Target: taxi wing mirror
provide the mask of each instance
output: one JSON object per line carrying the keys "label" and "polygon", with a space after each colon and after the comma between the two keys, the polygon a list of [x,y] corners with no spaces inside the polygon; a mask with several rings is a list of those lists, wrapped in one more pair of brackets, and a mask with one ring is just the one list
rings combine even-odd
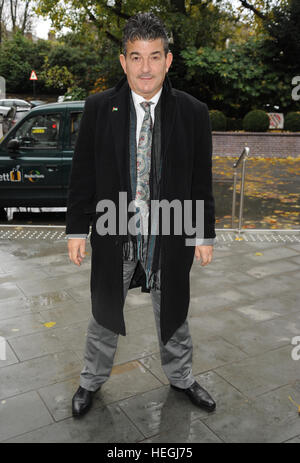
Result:
{"label": "taxi wing mirror", "polygon": [[9,141],[7,145],[8,150],[11,151],[17,151],[19,149],[20,145],[20,143],[18,139],[13,139],[9,140]]}

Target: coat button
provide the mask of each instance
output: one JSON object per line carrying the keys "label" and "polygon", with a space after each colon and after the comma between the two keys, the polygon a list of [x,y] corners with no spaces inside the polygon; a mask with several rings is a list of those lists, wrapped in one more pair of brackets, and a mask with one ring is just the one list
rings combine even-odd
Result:
{"label": "coat button", "polygon": [[115,245],[117,246],[119,242],[119,240],[117,238],[115,241]]}

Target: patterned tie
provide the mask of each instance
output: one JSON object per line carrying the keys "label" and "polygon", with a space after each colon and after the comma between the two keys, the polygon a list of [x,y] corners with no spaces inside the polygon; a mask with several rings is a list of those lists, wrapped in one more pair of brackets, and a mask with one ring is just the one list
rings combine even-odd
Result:
{"label": "patterned tie", "polygon": [[[149,180],[151,165],[152,128],[151,107],[152,102],[145,102],[139,103],[145,112],[145,113],[139,137],[139,141],[137,149],[137,182],[135,203],[142,215],[143,223],[142,230],[147,233],[147,229],[146,227],[148,210],[150,203],[150,195]],[[136,223],[139,227],[139,222]]]}

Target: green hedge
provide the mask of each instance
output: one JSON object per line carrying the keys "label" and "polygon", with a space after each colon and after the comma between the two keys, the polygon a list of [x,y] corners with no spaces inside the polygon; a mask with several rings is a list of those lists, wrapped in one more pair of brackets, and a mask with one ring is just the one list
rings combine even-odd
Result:
{"label": "green hedge", "polygon": [[227,131],[239,131],[243,130],[243,119],[227,118]]}
{"label": "green hedge", "polygon": [[296,132],[300,131],[300,112],[291,112],[286,115],[284,125],[284,129],[288,131],[295,132]]}
{"label": "green hedge", "polygon": [[246,114],[246,115],[243,120],[243,128],[245,131],[252,132],[266,132],[269,128],[270,122],[268,114],[264,111],[260,110],[253,110]]}
{"label": "green hedge", "polygon": [[[212,128],[213,131],[239,131],[243,130],[249,132],[267,132],[270,124],[268,113],[262,110],[253,110],[245,115],[244,119],[227,118],[222,111],[216,110],[211,110],[209,111]],[[300,112],[290,112],[285,117],[284,130],[294,132],[300,132]]]}
{"label": "green hedge", "polygon": [[217,110],[213,110],[209,111],[212,129],[214,131],[226,131],[227,125],[227,119],[225,115],[221,111]]}

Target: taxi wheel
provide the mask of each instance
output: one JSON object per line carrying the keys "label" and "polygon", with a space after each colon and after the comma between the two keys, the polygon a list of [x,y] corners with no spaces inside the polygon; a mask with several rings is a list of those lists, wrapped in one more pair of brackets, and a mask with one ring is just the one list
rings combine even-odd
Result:
{"label": "taxi wheel", "polygon": [[2,207],[0,207],[0,220],[5,221],[7,221],[7,215],[6,210]]}

